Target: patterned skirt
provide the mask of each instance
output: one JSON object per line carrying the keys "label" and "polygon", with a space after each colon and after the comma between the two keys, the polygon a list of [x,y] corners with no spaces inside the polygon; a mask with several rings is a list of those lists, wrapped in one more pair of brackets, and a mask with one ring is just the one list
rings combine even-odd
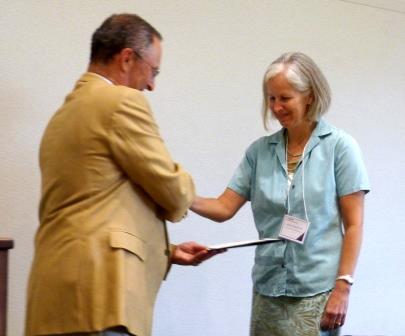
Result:
{"label": "patterned skirt", "polygon": [[253,295],[251,325],[250,336],[338,336],[340,328],[332,331],[320,331],[320,320],[330,292],[323,293],[310,297],[298,298],[300,297],[288,297],[284,296],[278,297],[272,297],[264,296],[254,291]]}

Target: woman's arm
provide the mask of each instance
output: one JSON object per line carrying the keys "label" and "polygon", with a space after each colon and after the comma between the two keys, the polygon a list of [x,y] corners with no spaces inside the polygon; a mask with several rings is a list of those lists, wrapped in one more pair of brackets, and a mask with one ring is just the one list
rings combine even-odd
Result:
{"label": "woman's arm", "polygon": [[[339,203],[345,231],[342,248],[341,256],[338,271],[338,275],[353,275],[354,273],[362,241],[364,203],[364,191],[359,191],[340,198]],[[333,329],[344,324],[346,316],[351,285],[343,280],[337,280],[336,285],[331,294],[325,308],[321,323],[322,329]]]}
{"label": "woman's arm", "polygon": [[194,200],[190,208],[194,212],[202,216],[218,222],[222,222],[229,219],[233,217],[240,208],[246,203],[247,199],[230,189],[228,188],[217,198],[205,198],[197,196]]}

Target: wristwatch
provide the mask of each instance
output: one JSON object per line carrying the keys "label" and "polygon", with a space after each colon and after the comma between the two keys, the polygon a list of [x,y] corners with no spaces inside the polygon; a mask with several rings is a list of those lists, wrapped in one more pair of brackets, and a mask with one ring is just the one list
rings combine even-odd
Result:
{"label": "wristwatch", "polygon": [[347,282],[349,285],[353,285],[354,283],[354,279],[352,275],[346,274],[345,275],[341,275],[336,278],[336,282],[338,280],[342,280]]}

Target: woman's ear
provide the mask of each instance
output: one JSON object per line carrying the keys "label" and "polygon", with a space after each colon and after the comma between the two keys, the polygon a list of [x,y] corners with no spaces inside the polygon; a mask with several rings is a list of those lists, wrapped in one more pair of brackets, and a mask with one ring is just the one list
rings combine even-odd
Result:
{"label": "woman's ear", "polygon": [[308,98],[307,105],[312,105],[312,104],[314,101],[314,97],[312,91],[310,94],[309,92]]}

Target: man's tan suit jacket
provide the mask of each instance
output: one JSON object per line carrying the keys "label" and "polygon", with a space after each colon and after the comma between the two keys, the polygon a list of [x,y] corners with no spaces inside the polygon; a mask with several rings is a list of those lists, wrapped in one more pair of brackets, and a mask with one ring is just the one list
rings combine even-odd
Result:
{"label": "man's tan suit jacket", "polygon": [[194,187],[191,177],[177,164],[173,162],[160,135],[149,106],[143,94],[137,90],[111,84],[103,78],[93,73],[86,73],[81,78],[62,106],[52,118],[45,131],[40,148],[40,165],[42,177],[42,190],[40,208],[40,223],[35,242],[35,253],[29,281],[26,327],[26,336],[95,331],[118,325],[126,326],[131,333],[140,336],[149,336],[151,331],[153,308],[158,289],[168,270],[169,262],[169,244],[164,220],[177,221],[184,216],[194,196]]}

